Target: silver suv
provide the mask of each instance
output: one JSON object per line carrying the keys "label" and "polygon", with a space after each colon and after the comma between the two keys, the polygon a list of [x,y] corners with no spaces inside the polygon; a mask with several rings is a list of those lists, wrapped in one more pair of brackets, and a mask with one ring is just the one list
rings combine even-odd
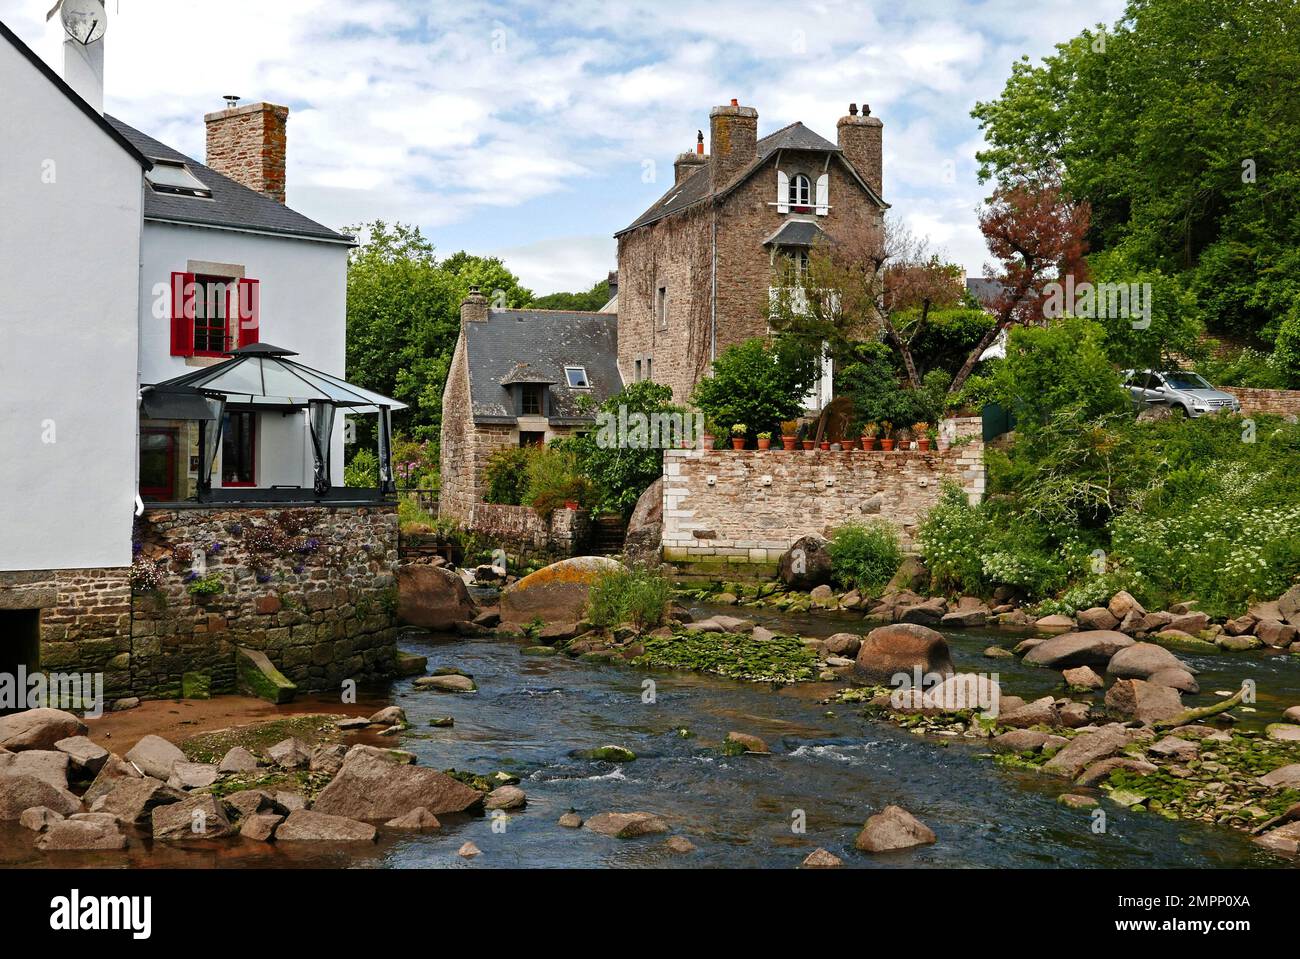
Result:
{"label": "silver suv", "polygon": [[1124,372],[1124,383],[1138,409],[1159,405],[1168,406],[1174,413],[1195,417],[1216,412],[1240,412],[1240,402],[1230,394],[1214,388],[1202,377],[1194,372],[1178,371],[1129,370]]}

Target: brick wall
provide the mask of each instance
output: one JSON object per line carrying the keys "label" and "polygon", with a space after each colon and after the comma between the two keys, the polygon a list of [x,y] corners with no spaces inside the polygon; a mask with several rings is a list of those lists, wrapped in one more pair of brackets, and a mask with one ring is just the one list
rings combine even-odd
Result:
{"label": "brick wall", "polygon": [[286,202],[287,120],[290,111],[287,107],[264,103],[253,103],[205,115],[207,139],[206,166],[282,204]]}
{"label": "brick wall", "polygon": [[674,450],[665,451],[663,543],[665,561],[699,567],[771,567],[796,539],[809,534],[825,535],[848,522],[882,518],[895,524],[905,545],[911,545],[918,524],[938,497],[944,480],[956,481],[974,502],[984,494],[983,444],[976,437],[941,451],[726,451]]}
{"label": "brick wall", "polygon": [[1219,387],[1223,391],[1236,397],[1242,405],[1242,414],[1265,413],[1283,416],[1300,416],[1300,390],[1277,390],[1236,387]]}

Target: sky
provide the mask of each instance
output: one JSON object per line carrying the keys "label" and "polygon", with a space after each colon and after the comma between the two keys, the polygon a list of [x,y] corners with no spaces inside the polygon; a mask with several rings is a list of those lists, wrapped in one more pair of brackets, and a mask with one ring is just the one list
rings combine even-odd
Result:
{"label": "sky", "polygon": [[[867,103],[884,124],[884,196],[897,218],[975,276],[987,260],[976,213],[989,188],[978,183],[974,156],[983,140],[970,108],[999,94],[1014,60],[1025,54],[1036,60],[1085,27],[1117,20],[1124,0],[892,0],[861,2],[776,0],[503,2],[398,0],[107,0],[105,111],[201,161],[204,151],[203,113],[223,108],[225,94],[289,105],[288,203],[296,210],[336,229],[379,219],[418,224],[443,256],[461,250],[500,257],[536,294],[585,290],[617,266],[613,233],[630,223],[671,185],[675,154],[694,148],[697,128],[708,134],[708,110],[733,98],[758,110],[760,137],[797,119],[832,142],[849,102]],[[55,0],[0,0],[0,19],[59,71],[62,30],[44,17]]]}

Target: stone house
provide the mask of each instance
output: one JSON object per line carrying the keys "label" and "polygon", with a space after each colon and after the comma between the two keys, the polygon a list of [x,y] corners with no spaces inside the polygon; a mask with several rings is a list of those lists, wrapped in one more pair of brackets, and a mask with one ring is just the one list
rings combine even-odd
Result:
{"label": "stone house", "polygon": [[[0,405],[0,673],[20,667],[103,673],[109,697],[178,693],[186,673],[202,672],[215,692],[231,689],[238,646],[263,653],[296,683],[316,690],[384,674],[392,663],[395,635],[387,597],[395,583],[397,527],[387,444],[389,412],[402,404],[344,382],[347,257],[355,241],[286,206],[287,107],[233,103],[206,116],[207,163],[188,157],[103,111],[104,40],[65,39],[62,77],[0,23],[0,77],[23,135],[0,143],[0,200],[22,245],[5,246],[0,271],[8,305],[0,323],[7,346]],[[341,487],[345,415],[378,415],[386,489],[351,490]]]}
{"label": "stone house", "polygon": [[[618,362],[625,381],[649,379],[672,386],[676,402],[686,402],[696,382],[709,373],[711,361],[727,347],[769,333],[768,317],[774,279],[784,257],[798,269],[816,242],[834,242],[881,227],[887,205],[882,198],[882,124],[865,105],[860,114],[855,104],[838,122],[838,143],[830,142],[797,121],[759,139],[757,109],[732,103],[711,109],[708,154],[702,132],[695,150],[676,157],[674,182],[659,200],[616,236],[618,241]],[[831,397],[828,367],[807,403],[814,410]]]}
{"label": "stone house", "polygon": [[490,309],[486,298],[474,288],[461,305],[461,324],[443,396],[440,461],[441,477],[439,517],[472,524],[474,509],[484,498],[484,468],[492,452],[503,447],[537,445],[590,430],[595,421],[595,407],[623,388],[617,363],[616,316],[612,313]]}

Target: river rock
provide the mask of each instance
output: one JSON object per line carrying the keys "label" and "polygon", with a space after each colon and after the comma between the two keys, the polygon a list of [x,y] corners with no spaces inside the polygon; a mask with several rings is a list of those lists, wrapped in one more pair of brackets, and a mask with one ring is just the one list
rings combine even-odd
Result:
{"label": "river rock", "polygon": [[349,752],[339,773],[319,795],[313,807],[317,812],[360,820],[388,820],[405,814],[417,807],[425,807],[435,814],[469,811],[480,807],[484,801],[482,793],[436,770],[394,763],[371,753],[354,750]]}
{"label": "river rock", "polygon": [[289,770],[297,770],[309,768],[311,760],[311,748],[301,740],[294,737],[289,737],[267,748],[266,755],[271,762],[282,769]]}
{"label": "river rock", "polygon": [[172,775],[168,781],[168,785],[178,789],[189,790],[204,788],[213,785],[218,779],[218,767],[214,764],[179,762],[174,767]]}
{"label": "river rock", "polygon": [[687,838],[682,836],[670,836],[664,843],[664,848],[669,852],[673,854],[687,854],[696,851],[697,847]]}
{"label": "river rock", "polygon": [[651,813],[643,812],[620,813],[608,812],[591,817],[584,822],[584,828],[603,835],[624,839],[669,832],[669,827],[661,818]]}
{"label": "river rock", "polygon": [[842,632],[833,634],[824,641],[826,650],[830,654],[838,656],[856,657],[862,643],[862,636],[852,633]]}
{"label": "river rock", "polygon": [[1276,648],[1286,648],[1292,645],[1297,636],[1297,628],[1288,624],[1277,623],[1270,621],[1261,621],[1255,625],[1254,634],[1263,644]]}
{"label": "river rock", "polygon": [[33,807],[44,806],[63,815],[69,815],[81,810],[81,800],[69,791],[28,773],[0,774],[0,820],[19,820],[25,810]]}
{"label": "river rock", "polygon": [[1216,653],[1218,648],[1214,643],[1200,639],[1180,630],[1166,629],[1157,632],[1150,636],[1151,641],[1167,647],[1189,653]]}
{"label": "river rock", "polygon": [[1288,707],[1283,714],[1283,718],[1289,722],[1300,723],[1300,705]]}
{"label": "river rock", "polygon": [[1109,630],[1091,630],[1082,632],[1070,632],[1055,636],[1036,646],[1025,655],[1024,662],[1056,669],[1085,665],[1104,667],[1119,650],[1134,644],[1134,640],[1120,632]]}
{"label": "river rock", "polygon": [[1266,735],[1271,740],[1287,742],[1300,742],[1300,725],[1283,723],[1271,723],[1266,728]]}
{"label": "river rock", "polygon": [[398,725],[404,726],[409,725],[405,711],[401,706],[391,705],[369,717],[369,723],[373,725],[391,726]]}
{"label": "river rock", "polygon": [[838,868],[843,866],[843,860],[822,848],[818,848],[808,855],[801,863],[801,868],[810,869]]}
{"label": "river rock", "polygon": [[1057,709],[1058,722],[1065,727],[1073,729],[1083,727],[1089,724],[1091,717],[1091,708],[1087,703],[1083,703],[1070,701],[1066,702],[1058,701],[1056,705]]}
{"label": "river rock", "polygon": [[1162,670],[1174,669],[1193,674],[1194,670],[1166,648],[1152,643],[1139,642],[1117,651],[1111,659],[1106,669],[1110,675],[1122,678],[1148,679],[1152,675]]}
{"label": "river rock", "polygon": [[1180,667],[1160,670],[1147,677],[1147,681],[1155,685],[1167,686],[1189,694],[1196,694],[1201,690],[1194,676]]}
{"label": "river rock", "polygon": [[856,848],[866,852],[876,853],[907,849],[936,842],[936,836],[927,826],[907,811],[895,805],[890,805],[867,820],[855,841]]}
{"label": "river rock", "polygon": [[144,778],[137,768],[111,752],[108,758],[100,769],[91,785],[83,795],[83,802],[88,807],[101,797],[111,792],[121,779],[139,779]]}
{"label": "river rock", "polygon": [[19,824],[23,827],[42,834],[53,824],[64,820],[66,816],[44,806],[38,806],[24,810],[19,818]]}
{"label": "river rock", "polygon": [[623,560],[630,565],[659,566],[662,561],[663,478],[658,476],[638,499],[627,524],[623,548]]}
{"label": "river rock", "polygon": [[940,633],[925,626],[913,624],[894,624],[879,627],[871,631],[862,642],[856,658],[856,672],[871,682],[889,683],[896,674],[905,673],[910,677],[918,667],[923,674],[933,673],[947,677],[954,672],[947,643]]}
{"label": "river rock", "polygon": [[544,622],[577,622],[584,617],[590,588],[600,577],[627,568],[615,560],[598,556],[582,556],[566,559],[543,568],[507,587],[500,596],[500,612],[502,624],[525,625],[537,618]]}
{"label": "river rock", "polygon": [[1176,613],[1167,628],[1195,635],[1208,628],[1210,624],[1209,616],[1202,612],[1190,611],[1180,615]]}
{"label": "river rock", "polygon": [[85,724],[72,713],[50,708],[38,708],[0,717],[0,748],[15,752],[33,749],[45,750],[54,749],[58,741],[71,737],[83,736],[87,731]]}
{"label": "river rock", "polygon": [[1050,734],[1044,732],[1026,729],[1015,729],[997,736],[990,740],[990,747],[994,752],[1003,753],[1034,752],[1040,751],[1045,742],[1050,738]]}
{"label": "river rock", "polygon": [[257,759],[252,753],[242,746],[235,746],[230,749],[220,761],[217,768],[220,774],[235,774],[256,772],[258,765]]}
{"label": "river rock", "polygon": [[1108,611],[1119,621],[1123,621],[1129,616],[1135,614],[1140,618],[1146,616],[1146,611],[1141,605],[1129,592],[1121,590],[1112,597],[1107,606]]}
{"label": "river rock", "polygon": [[905,624],[913,624],[925,626],[934,626],[939,624],[946,612],[946,602],[938,597],[917,604],[900,607],[897,613],[897,622]]}
{"label": "river rock", "polygon": [[726,737],[727,742],[741,745],[747,753],[764,755],[771,753],[768,745],[759,737],[731,730]]}
{"label": "river rock", "polygon": [[1076,616],[1079,630],[1115,630],[1121,620],[1115,616],[1105,607],[1093,607],[1078,612]]}
{"label": "river rock", "polygon": [[441,824],[434,814],[424,807],[418,807],[403,816],[392,819],[385,823],[386,827],[394,829],[423,832],[428,831],[435,831],[441,829]]}
{"label": "river rock", "polygon": [[184,793],[153,777],[143,777],[138,779],[126,778],[119,779],[110,791],[96,799],[90,807],[91,811],[112,813],[125,823],[143,824],[157,806],[184,801],[189,797]]}
{"label": "river rock", "polygon": [[1089,809],[1097,807],[1099,803],[1097,799],[1091,796],[1076,794],[1066,793],[1059,795],[1056,802],[1071,809]]}
{"label": "river rock", "polygon": [[1011,711],[1000,711],[996,721],[1003,726],[1022,729],[1038,725],[1054,726],[1057,722],[1057,711],[1054,697],[1047,696],[1024,705],[1018,709]]}
{"label": "river rock", "polygon": [[471,841],[467,841],[457,850],[457,855],[462,858],[471,859],[481,855],[481,850]]}
{"label": "river rock", "polygon": [[1149,723],[1176,716],[1184,710],[1178,690],[1171,687],[1158,685],[1139,679],[1121,679],[1114,683],[1105,697],[1105,705],[1112,713]]}
{"label": "river rock", "polygon": [[58,789],[64,790],[68,789],[68,776],[69,758],[67,754],[56,750],[29,750],[18,753],[0,753],[0,775],[30,775],[48,783]]}
{"label": "river rock", "polygon": [[75,736],[60,740],[53,745],[55,749],[67,755],[73,768],[92,776],[98,773],[107,761],[110,755],[108,751],[85,736]]}
{"label": "river rock", "polygon": [[1104,727],[1092,733],[1080,733],[1050,759],[1041,769],[1043,773],[1074,779],[1084,769],[1096,761],[1107,758],[1121,751],[1128,742],[1128,738],[1123,729],[1118,727]]}
{"label": "river rock", "polygon": [[128,841],[118,825],[98,820],[66,820],[54,824],[36,840],[36,845],[44,851],[75,851],[120,850],[126,848]]}
{"label": "river rock", "polygon": [[561,816],[557,822],[561,827],[570,828],[581,828],[583,821],[579,814],[571,810]]}
{"label": "river rock", "polygon": [[1277,852],[1292,854],[1300,853],[1300,822],[1284,825],[1266,832],[1255,838],[1254,842]]}
{"label": "river rock", "polygon": [[514,785],[504,785],[493,789],[488,795],[484,803],[486,810],[502,810],[506,811],[524,808],[527,802],[526,795],[522,789]]}
{"label": "river rock", "polygon": [[1062,633],[1074,630],[1076,625],[1075,620],[1071,617],[1060,614],[1053,614],[1037,619],[1034,623],[1035,628],[1041,631]]}
{"label": "river rock", "polygon": [[1280,618],[1293,626],[1300,628],[1300,585],[1290,587],[1276,602],[1276,608]]}
{"label": "river rock", "polygon": [[1279,768],[1259,777],[1257,781],[1264,786],[1272,787],[1295,788],[1300,787],[1300,764],[1291,764]]}
{"label": "river rock", "polygon": [[475,615],[475,608],[464,581],[455,572],[425,564],[412,564],[398,567],[398,619],[405,624],[438,631],[452,630],[458,622],[472,620]]}
{"label": "river rock", "polygon": [[126,755],[126,760],[132,763],[146,776],[166,782],[170,777],[176,763],[188,761],[185,754],[171,742],[157,735],[150,734],[143,737]]}
{"label": "river rock", "polygon": [[327,814],[316,810],[299,809],[290,813],[288,817],[276,830],[276,839],[281,842],[308,841],[351,842],[374,842],[377,834],[376,828],[371,824],[340,816]]}
{"label": "river rock", "polygon": [[183,841],[225,838],[237,832],[229,820],[222,802],[210,794],[199,794],[174,803],[157,806],[152,811],[152,834],[155,841]]}
{"label": "river rock", "polygon": [[1147,747],[1147,753],[1160,758],[1170,759],[1182,763],[1196,759],[1199,754],[1199,746],[1194,742],[1175,736],[1170,735]]}
{"label": "river rock", "polygon": [[1108,780],[1114,771],[1122,770],[1143,776],[1151,775],[1159,770],[1157,766],[1145,760],[1127,757],[1111,757],[1088,765],[1075,779],[1075,784],[1083,786],[1093,786]]}
{"label": "river rock", "polygon": [[273,813],[256,813],[241,820],[239,827],[239,833],[241,837],[255,841],[266,842],[271,840],[279,824],[284,821],[284,816]]}
{"label": "river rock", "polygon": [[808,535],[797,540],[778,559],[778,577],[793,590],[807,591],[831,583],[832,567],[826,539],[815,535]]}
{"label": "river rock", "polygon": [[255,789],[250,789],[233,793],[225,797],[226,807],[239,819],[261,813],[286,813],[289,811],[278,806],[273,796],[267,791]]}
{"label": "river rock", "polygon": [[312,747],[309,768],[312,772],[320,772],[332,777],[337,774],[345,759],[348,749],[344,744],[336,743],[322,743]]}
{"label": "river rock", "polygon": [[1086,666],[1082,666],[1063,670],[1063,676],[1067,685],[1072,689],[1083,691],[1097,690],[1104,687],[1104,679],[1090,667]]}
{"label": "river rock", "polygon": [[422,689],[431,689],[442,692],[463,693],[476,692],[478,687],[472,678],[457,674],[420,677],[414,681],[414,687]]}
{"label": "river rock", "polygon": [[967,710],[982,710],[996,713],[1000,709],[1001,691],[998,683],[987,675],[971,673],[959,673],[951,676],[925,691],[922,701],[923,708],[953,712]]}

